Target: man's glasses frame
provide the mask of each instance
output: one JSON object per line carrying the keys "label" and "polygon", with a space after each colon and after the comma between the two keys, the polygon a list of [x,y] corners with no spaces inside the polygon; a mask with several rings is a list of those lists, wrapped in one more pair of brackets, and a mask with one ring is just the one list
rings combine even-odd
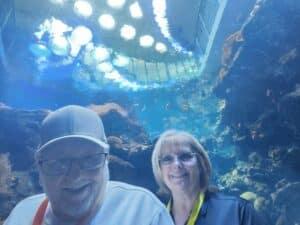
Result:
{"label": "man's glasses frame", "polygon": [[85,170],[86,171],[98,169],[104,166],[104,164],[107,158],[108,154],[107,152],[100,152],[102,153],[98,153],[90,155],[83,156],[79,158],[65,158],[49,160],[39,160],[38,163],[40,167],[42,172],[46,175],[51,176],[58,176],[67,174],[70,170],[72,166],[75,161],[81,170]]}

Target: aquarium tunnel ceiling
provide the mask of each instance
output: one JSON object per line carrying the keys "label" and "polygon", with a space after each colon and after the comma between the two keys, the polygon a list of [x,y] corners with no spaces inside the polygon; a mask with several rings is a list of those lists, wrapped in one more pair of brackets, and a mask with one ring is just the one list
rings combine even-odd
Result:
{"label": "aquarium tunnel ceiling", "polygon": [[[63,68],[69,68],[68,72],[74,81],[81,85],[85,85],[91,88],[102,89],[108,86],[112,86],[136,90],[140,89],[157,88],[194,78],[200,76],[205,67],[216,36],[223,13],[228,0],[190,0],[188,4],[184,1],[176,0],[64,0],[48,0],[44,1],[32,0],[27,1],[17,0],[13,1],[1,1],[6,6],[2,9],[1,28],[3,34],[6,27],[14,25],[16,30],[23,32],[26,45],[25,53],[37,78],[41,82],[56,73],[60,74]],[[6,41],[7,37],[2,37],[2,42]],[[7,42],[3,46],[10,46]]]}

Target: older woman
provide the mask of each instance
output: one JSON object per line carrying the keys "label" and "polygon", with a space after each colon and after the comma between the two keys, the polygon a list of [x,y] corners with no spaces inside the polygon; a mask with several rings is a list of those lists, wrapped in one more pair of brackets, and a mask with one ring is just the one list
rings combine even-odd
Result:
{"label": "older woman", "polygon": [[224,195],[216,191],[211,191],[209,187],[209,182],[211,174],[211,164],[208,156],[202,145],[198,142],[196,138],[187,132],[174,130],[170,130],[165,132],[161,135],[156,143],[152,156],[152,165],[155,178],[160,188],[160,192],[170,195],[171,198],[167,207],[173,218],[175,225],[255,225],[259,224],[256,214],[251,204],[245,200],[236,197]]}

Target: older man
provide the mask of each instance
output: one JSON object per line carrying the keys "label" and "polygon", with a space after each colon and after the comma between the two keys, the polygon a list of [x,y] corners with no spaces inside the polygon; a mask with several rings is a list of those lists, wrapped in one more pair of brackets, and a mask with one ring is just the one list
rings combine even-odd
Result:
{"label": "older man", "polygon": [[19,203],[13,210],[3,225],[173,225],[172,220],[162,203],[150,192],[142,188],[119,182],[109,181],[108,158],[109,150],[102,122],[96,113],[86,108],[78,106],[66,106],[49,114],[43,122],[41,131],[42,143],[35,154],[37,164],[40,177],[40,181],[45,193],[27,198]]}

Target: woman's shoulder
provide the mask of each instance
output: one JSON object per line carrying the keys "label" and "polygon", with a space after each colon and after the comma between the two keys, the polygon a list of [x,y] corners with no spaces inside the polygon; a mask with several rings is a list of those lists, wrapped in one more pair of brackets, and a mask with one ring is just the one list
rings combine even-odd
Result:
{"label": "woman's shoulder", "polygon": [[217,203],[230,204],[238,204],[247,207],[252,207],[252,203],[247,200],[235,195],[228,194],[223,192],[219,190],[208,190],[206,193],[206,197],[204,198],[208,201],[213,201]]}
{"label": "woman's shoulder", "polygon": [[207,191],[206,193],[204,202],[202,206],[202,214],[208,214],[211,216],[207,217],[213,219],[217,214],[219,219],[226,218],[230,217],[231,221],[230,224],[253,224],[258,225],[263,224],[260,215],[258,215],[251,202],[238,196],[225,193],[221,191]]}

